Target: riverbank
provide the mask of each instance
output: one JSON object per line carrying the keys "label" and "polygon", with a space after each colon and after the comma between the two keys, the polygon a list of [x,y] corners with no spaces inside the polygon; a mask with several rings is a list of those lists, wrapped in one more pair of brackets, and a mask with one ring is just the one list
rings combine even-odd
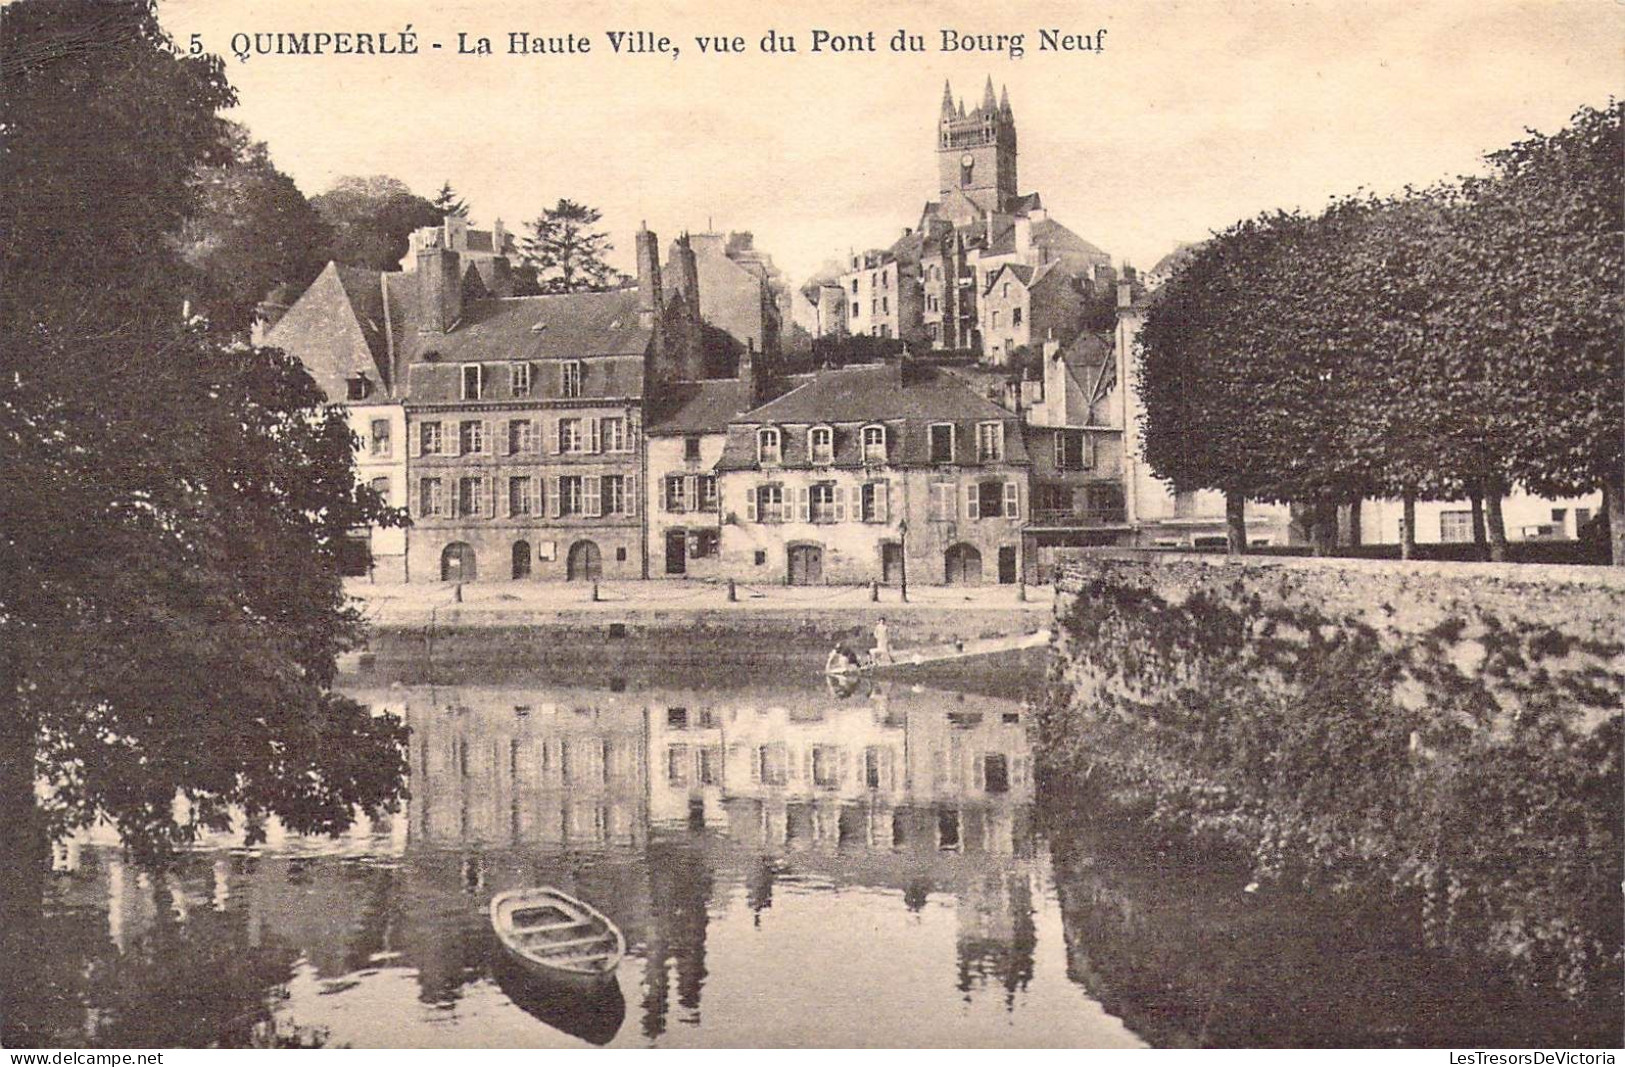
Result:
{"label": "riverbank", "polygon": [[1259,887],[1306,885],[1326,892],[1383,890],[1414,907],[1427,945],[1442,951],[1468,949],[1498,958],[1509,976],[1584,999],[1619,998],[1621,979],[1621,708],[1625,695],[1625,576],[1609,569],[1320,560],[1244,560],[1103,551],[1068,565],[1059,584],[1057,655],[1035,737],[1040,772],[1075,805],[1132,814],[1166,830],[1237,851]]}

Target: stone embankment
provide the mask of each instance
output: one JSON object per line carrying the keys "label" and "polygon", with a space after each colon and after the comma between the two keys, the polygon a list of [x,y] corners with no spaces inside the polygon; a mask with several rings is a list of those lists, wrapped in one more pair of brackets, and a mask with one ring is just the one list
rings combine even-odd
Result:
{"label": "stone embankment", "polygon": [[1576,996],[1619,995],[1621,977],[1622,703],[1625,699],[1625,573],[1609,569],[1327,560],[1242,560],[1111,551],[1072,562],[1063,573],[1056,605],[1057,647],[1047,698],[1036,720],[1040,771],[1063,803],[1118,817],[1131,813],[1165,829],[1250,856],[1254,889],[1287,883],[1332,891],[1380,889],[1416,910],[1425,944],[1486,950],[1523,979]]}

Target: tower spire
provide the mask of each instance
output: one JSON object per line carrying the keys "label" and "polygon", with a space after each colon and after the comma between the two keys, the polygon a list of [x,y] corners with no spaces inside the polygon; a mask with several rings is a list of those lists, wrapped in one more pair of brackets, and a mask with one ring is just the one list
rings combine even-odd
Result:
{"label": "tower spire", "polygon": [[990,74],[986,81],[983,100],[981,106],[984,109],[990,112],[996,110],[998,106],[993,85]]}
{"label": "tower spire", "polygon": [[950,118],[954,115],[954,104],[949,81],[945,78],[944,91],[942,100],[941,111],[943,117]]}
{"label": "tower spire", "polygon": [[1007,85],[1003,85],[1001,89],[1000,110],[1005,118],[1012,118],[1012,109],[1010,104]]}

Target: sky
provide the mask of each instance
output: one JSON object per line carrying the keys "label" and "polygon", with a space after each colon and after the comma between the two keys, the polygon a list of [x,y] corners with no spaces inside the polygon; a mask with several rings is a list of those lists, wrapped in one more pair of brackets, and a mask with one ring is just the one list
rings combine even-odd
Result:
{"label": "sky", "polygon": [[[683,230],[746,230],[797,281],[849,250],[889,245],[936,193],[935,133],[944,79],[974,108],[987,78],[1008,89],[1020,136],[1019,187],[1040,193],[1051,215],[1122,262],[1148,267],[1172,248],[1265,209],[1318,207],[1337,194],[1425,184],[1480,169],[1482,153],[1509,144],[1530,128],[1554,132],[1578,107],[1625,95],[1625,0],[1194,0],[865,2],[761,3],[396,0],[159,0],[160,19],[179,42],[222,54],[241,101],[229,116],[246,125],[309,196],[348,174],[391,174],[428,197],[449,179],[484,228],[499,216],[511,230],[563,197],[600,208],[619,268],[633,271],[633,234],[643,221],[665,241]],[[371,32],[396,36],[409,25],[419,38],[419,55],[253,55],[243,63],[230,53],[234,34]],[[509,32],[590,39],[587,54],[510,55]],[[670,38],[678,55],[612,53],[606,33],[637,30]],[[983,38],[1022,33],[1024,50],[942,51],[942,30]],[[874,36],[875,51],[811,51],[813,31]],[[1041,28],[1104,42],[1097,51],[1040,51]],[[703,54],[695,37],[744,37],[744,54]],[[759,41],[771,29],[796,38],[796,54],[760,52]],[[899,29],[924,37],[925,52],[892,53],[887,41]],[[491,39],[494,55],[458,55],[459,33]]]}

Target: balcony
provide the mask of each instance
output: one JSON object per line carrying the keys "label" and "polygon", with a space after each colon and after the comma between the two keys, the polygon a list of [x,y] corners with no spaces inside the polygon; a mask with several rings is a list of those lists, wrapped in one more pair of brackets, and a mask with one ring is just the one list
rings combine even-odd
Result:
{"label": "balcony", "polygon": [[1118,508],[1049,509],[1039,508],[1033,509],[1029,525],[1033,527],[1061,527],[1076,528],[1109,527],[1126,525],[1126,509]]}

